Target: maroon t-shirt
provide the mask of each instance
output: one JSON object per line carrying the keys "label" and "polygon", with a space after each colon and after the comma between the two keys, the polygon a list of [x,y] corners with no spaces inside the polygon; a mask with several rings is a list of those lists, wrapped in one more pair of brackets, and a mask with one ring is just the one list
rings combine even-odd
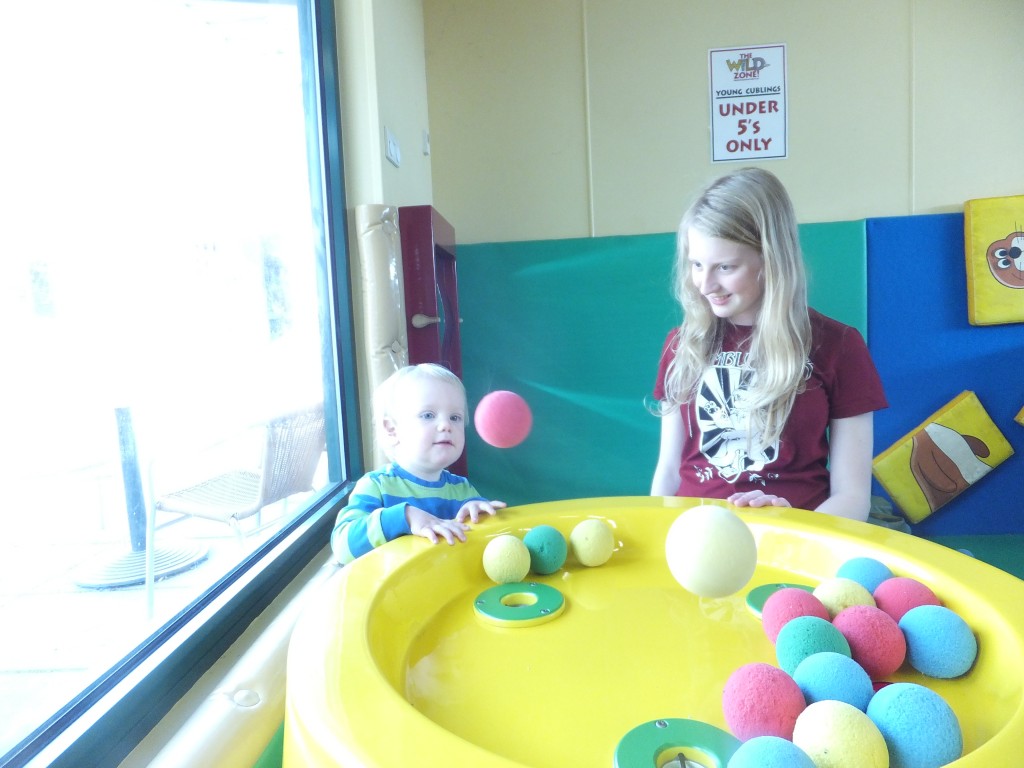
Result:
{"label": "maroon t-shirt", "polygon": [[[795,508],[814,509],[829,497],[827,428],[831,420],[854,416],[888,407],[882,384],[863,339],[857,330],[810,310],[812,341],[805,392],[798,395],[779,442],[760,450],[755,439],[748,448],[746,411],[742,400],[754,373],[745,366],[750,328],[728,325],[721,352],[702,377],[695,400],[681,405],[684,439],[677,496],[723,498],[737,492],[759,490],[788,499]],[[664,381],[677,329],[668,334],[663,350],[654,391],[655,399],[664,398]]]}

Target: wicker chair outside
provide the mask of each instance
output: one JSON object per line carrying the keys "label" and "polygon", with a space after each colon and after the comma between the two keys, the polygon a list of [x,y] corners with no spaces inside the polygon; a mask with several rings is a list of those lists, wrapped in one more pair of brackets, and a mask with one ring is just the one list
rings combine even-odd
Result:
{"label": "wicker chair outside", "polygon": [[313,490],[313,478],[326,444],[324,410],[321,404],[272,419],[266,426],[266,438],[260,472],[244,469],[232,470],[189,487],[160,497],[154,503],[155,510],[220,521],[228,524],[241,536],[240,521],[260,513],[264,507],[299,493]]}

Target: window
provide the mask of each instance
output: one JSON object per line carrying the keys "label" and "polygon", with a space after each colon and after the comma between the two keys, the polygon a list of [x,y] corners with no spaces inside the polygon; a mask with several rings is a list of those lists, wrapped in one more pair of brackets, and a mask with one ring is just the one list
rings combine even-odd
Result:
{"label": "window", "polygon": [[[0,603],[5,629],[0,635],[0,762],[115,765],[283,586],[328,543],[334,510],[358,464],[356,404],[342,394],[354,391],[336,84],[333,8],[316,0],[98,0],[58,0],[0,6],[0,353],[4,368],[3,429],[0,433]],[[256,484],[297,461],[265,462],[269,436],[295,411],[321,413],[323,428],[300,486],[232,520],[166,511],[176,492],[241,471]]]}

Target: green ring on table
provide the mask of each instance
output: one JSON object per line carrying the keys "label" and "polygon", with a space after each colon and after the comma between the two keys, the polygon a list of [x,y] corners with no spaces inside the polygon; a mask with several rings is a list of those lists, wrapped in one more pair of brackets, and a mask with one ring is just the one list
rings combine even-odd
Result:
{"label": "green ring on table", "polygon": [[658,765],[658,759],[671,750],[678,750],[687,758],[696,756],[686,754],[687,749],[699,751],[715,762],[707,768],[724,768],[741,744],[740,740],[723,730],[703,722],[689,719],[665,718],[644,723],[632,729],[620,741],[616,749],[614,759],[614,768],[641,768]]}
{"label": "green ring on table", "polygon": [[814,587],[802,584],[790,583],[768,583],[756,587],[749,592],[746,598],[746,602],[747,606],[757,618],[761,618],[764,605],[767,600],[771,595],[780,590],[786,588],[797,588],[813,593]]}
{"label": "green ring on table", "polygon": [[[565,599],[562,593],[556,588],[536,582],[512,582],[494,586],[480,593],[474,603],[476,614],[483,620],[500,626],[519,627],[534,626],[552,620],[561,614],[565,607]],[[526,600],[509,600],[521,596]]]}

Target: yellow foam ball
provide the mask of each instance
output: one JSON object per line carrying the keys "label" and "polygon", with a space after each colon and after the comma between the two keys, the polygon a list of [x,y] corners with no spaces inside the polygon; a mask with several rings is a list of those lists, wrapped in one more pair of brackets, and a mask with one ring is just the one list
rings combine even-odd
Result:
{"label": "yellow foam ball", "polygon": [[523,541],[514,535],[510,534],[502,534],[489,541],[484,550],[483,557],[483,565],[485,572],[490,579],[499,584],[518,582],[523,580],[529,572],[531,560],[529,550]]}
{"label": "yellow foam ball", "polygon": [[615,544],[615,536],[612,527],[604,520],[596,518],[588,518],[578,523],[570,533],[569,545],[577,561],[584,566],[600,566],[609,560],[614,550]]}
{"label": "yellow foam ball", "polygon": [[819,599],[829,612],[829,616],[833,620],[843,609],[856,605],[863,605],[875,607],[876,603],[870,592],[858,582],[844,577],[834,577],[823,580],[813,591],[813,595]]}
{"label": "yellow foam ball", "polygon": [[739,591],[752,577],[757,563],[757,547],[752,533],[748,527],[735,513],[724,507],[712,505],[701,505],[687,510],[674,521],[667,534],[665,546],[667,562],[673,577],[687,590],[701,597],[723,597]]}
{"label": "yellow foam ball", "polygon": [[878,728],[865,713],[848,703],[832,700],[823,700],[811,704],[798,716],[795,724],[792,741],[810,757],[817,768],[889,768],[889,754],[884,738]]}

